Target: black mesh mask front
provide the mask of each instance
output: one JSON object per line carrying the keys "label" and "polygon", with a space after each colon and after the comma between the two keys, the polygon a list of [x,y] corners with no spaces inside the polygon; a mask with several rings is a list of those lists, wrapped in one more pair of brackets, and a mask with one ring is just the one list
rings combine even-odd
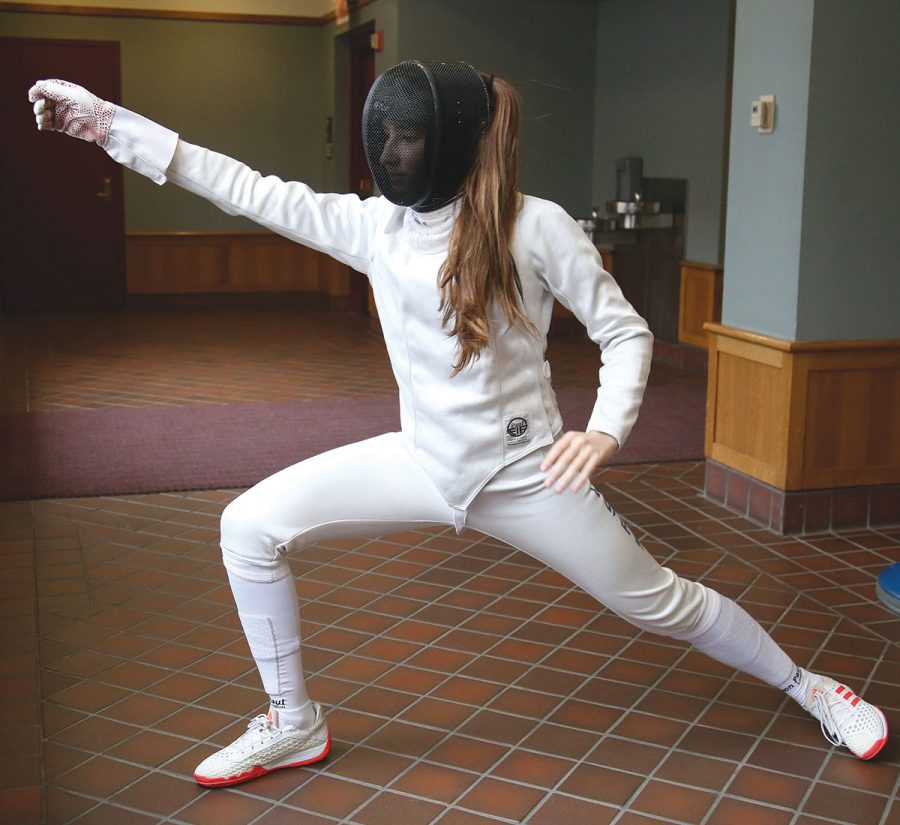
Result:
{"label": "black mesh mask front", "polygon": [[424,212],[431,211],[453,200],[457,195],[474,162],[479,143],[491,117],[491,97],[489,87],[475,68],[465,63],[406,61],[389,69],[376,79],[366,100],[362,121],[363,141],[368,162],[375,182],[384,196],[394,203]]}

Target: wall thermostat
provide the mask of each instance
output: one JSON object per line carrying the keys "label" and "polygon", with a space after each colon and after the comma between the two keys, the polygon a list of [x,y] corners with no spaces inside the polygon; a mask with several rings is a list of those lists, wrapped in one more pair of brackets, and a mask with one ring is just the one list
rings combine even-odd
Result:
{"label": "wall thermostat", "polygon": [[753,101],[751,111],[751,126],[757,127],[760,133],[770,133],[774,130],[775,112],[775,95],[763,95],[758,99]]}

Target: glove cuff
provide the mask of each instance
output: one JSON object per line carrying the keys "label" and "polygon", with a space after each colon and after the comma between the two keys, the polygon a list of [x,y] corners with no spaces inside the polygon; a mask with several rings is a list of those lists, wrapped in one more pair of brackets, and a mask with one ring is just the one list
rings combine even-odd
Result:
{"label": "glove cuff", "polygon": [[93,125],[96,131],[96,141],[98,145],[105,149],[108,142],[110,129],[118,107],[114,104],[107,101],[98,99],[94,108],[94,120]]}
{"label": "glove cuff", "polygon": [[109,155],[119,163],[144,175],[160,185],[166,182],[166,171],[173,158],[178,141],[178,134],[144,117],[121,106],[116,106],[108,132],[108,138],[104,147]]}

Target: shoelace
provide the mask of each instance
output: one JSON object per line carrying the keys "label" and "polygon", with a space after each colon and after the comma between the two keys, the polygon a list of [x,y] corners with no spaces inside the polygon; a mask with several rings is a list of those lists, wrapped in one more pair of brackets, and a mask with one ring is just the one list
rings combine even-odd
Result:
{"label": "shoelace", "polygon": [[259,715],[252,720],[247,724],[248,732],[235,741],[232,747],[242,752],[252,749],[252,747],[263,742],[274,738],[285,730],[292,729],[292,725],[281,728],[274,727],[267,715]]}
{"label": "shoelace", "polygon": [[825,697],[825,691],[819,690],[814,695],[814,704],[818,712],[817,714],[820,721],[820,725],[823,735],[836,746],[842,746],[844,742],[840,734],[840,727],[846,717],[853,712],[853,708],[846,702],[836,702],[830,705]]}
{"label": "shoelace", "polygon": [[256,717],[247,724],[248,731],[253,731],[257,729],[271,733],[277,731],[277,728],[273,725],[267,715],[261,714]]}

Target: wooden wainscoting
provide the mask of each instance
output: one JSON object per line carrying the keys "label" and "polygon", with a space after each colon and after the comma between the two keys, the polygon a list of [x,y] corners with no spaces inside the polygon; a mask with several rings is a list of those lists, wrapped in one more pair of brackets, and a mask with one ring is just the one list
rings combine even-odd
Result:
{"label": "wooden wainscoting", "polygon": [[707,348],[708,343],[704,323],[718,323],[721,319],[723,284],[723,270],[722,266],[682,260],[681,265],[678,334],[679,342]]}
{"label": "wooden wainscoting", "polygon": [[872,341],[791,342],[716,324],[706,324],[710,344],[706,434],[706,456],[782,490],[806,490],[897,483],[900,476],[900,340]]}
{"label": "wooden wainscoting", "polygon": [[321,253],[271,233],[128,233],[126,240],[127,292],[131,295],[148,295],[198,293],[296,292],[313,294],[337,304],[346,303],[350,293],[350,268]]}

